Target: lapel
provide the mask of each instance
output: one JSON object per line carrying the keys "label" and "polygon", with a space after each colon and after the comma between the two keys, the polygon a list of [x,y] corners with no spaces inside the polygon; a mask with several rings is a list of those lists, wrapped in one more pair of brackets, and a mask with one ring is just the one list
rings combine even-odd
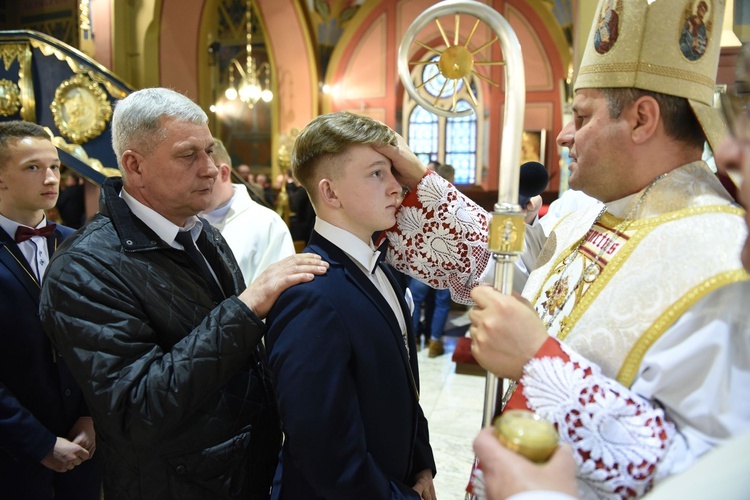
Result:
{"label": "lapel", "polygon": [[336,265],[342,267],[346,278],[356,286],[362,293],[375,307],[378,313],[382,315],[389,325],[391,330],[398,336],[401,345],[403,346],[403,340],[401,336],[400,329],[398,322],[389,304],[378,289],[362,271],[352,259],[347,256],[344,252],[322,236],[316,232],[313,232],[309,244],[309,248],[315,253],[319,254],[332,265]]}
{"label": "lapel", "polygon": [[7,268],[10,273],[14,276],[35,301],[39,302],[40,290],[40,286],[30,268],[28,263],[15,242],[5,231],[0,228],[0,263]]}
{"label": "lapel", "polygon": [[378,265],[384,273],[392,287],[395,290],[404,319],[407,326],[407,331],[411,332],[412,328],[411,329],[412,324],[410,314],[409,307],[406,301],[405,292],[394,276],[389,266],[384,261]]}
{"label": "lapel", "polygon": [[[412,383],[415,395],[419,400],[419,391],[410,358],[405,346],[399,323],[390,306],[379,290],[362,271],[355,262],[336,246],[314,230],[309,241],[308,249],[318,254],[332,266],[339,266],[343,268],[346,279],[353,283],[372,304],[388,323],[391,334],[397,343],[401,357]],[[416,345],[412,331],[412,322],[408,315],[408,307],[402,289],[397,283],[385,264],[380,264],[395,291],[398,298],[401,310],[404,315],[410,352],[416,354]]]}

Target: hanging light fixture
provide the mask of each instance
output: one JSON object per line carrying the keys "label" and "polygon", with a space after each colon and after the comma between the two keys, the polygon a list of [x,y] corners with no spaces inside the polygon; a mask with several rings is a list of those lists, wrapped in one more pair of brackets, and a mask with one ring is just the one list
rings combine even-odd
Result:
{"label": "hanging light fixture", "polygon": [[[251,10],[251,0],[246,0],[246,59],[244,67],[236,58],[232,58],[229,65],[229,86],[225,91],[225,97],[232,102],[238,98],[251,108],[260,100],[270,102],[273,98],[273,94],[270,88],[270,78],[271,68],[269,62],[263,62],[258,66],[252,56],[252,33]],[[240,80],[235,84],[235,70],[240,74]]]}

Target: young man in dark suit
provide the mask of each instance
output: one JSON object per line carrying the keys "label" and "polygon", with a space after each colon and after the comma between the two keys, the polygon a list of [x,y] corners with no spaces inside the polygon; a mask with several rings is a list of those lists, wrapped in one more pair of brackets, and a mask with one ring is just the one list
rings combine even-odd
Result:
{"label": "young man in dark suit", "polygon": [[288,499],[414,498],[435,499],[433,480],[435,469],[426,420],[419,403],[419,379],[410,308],[401,289],[379,258],[385,256],[372,244],[372,234],[393,227],[402,192],[388,158],[374,150],[373,146],[396,143],[396,134],[382,123],[346,112],[318,116],[297,136],[292,157],[294,174],[310,196],[317,218],[306,252],[315,252],[330,264],[327,274],[284,291],[268,315],[266,339],[285,435],[280,465],[277,469],[271,498]]}
{"label": "young man in dark suit", "polygon": [[92,460],[95,448],[94,428],[79,388],[42,329],[38,313],[40,289],[47,263],[60,242],[74,230],[47,222],[45,211],[54,207],[58,197],[60,177],[58,152],[44,129],[33,123],[14,121],[0,123],[0,497],[11,499],[39,500],[56,499],[86,500],[99,498],[101,487],[99,460]]}

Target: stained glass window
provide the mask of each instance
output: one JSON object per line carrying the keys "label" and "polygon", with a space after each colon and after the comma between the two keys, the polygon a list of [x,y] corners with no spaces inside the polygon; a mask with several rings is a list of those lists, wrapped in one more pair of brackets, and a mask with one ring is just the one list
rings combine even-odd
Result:
{"label": "stained glass window", "polygon": [[[474,183],[476,174],[477,120],[476,112],[464,116],[447,118],[446,129],[445,163],[453,166],[455,170],[455,184],[462,184]],[[459,100],[455,109],[460,112],[472,108],[466,100]]]}
{"label": "stained glass window", "polygon": [[437,159],[438,153],[438,116],[417,105],[411,113],[409,118],[408,139],[408,143],[411,149],[424,164]]}
{"label": "stained glass window", "polygon": [[[436,63],[440,56],[435,56],[429,59],[433,64],[423,63],[413,68],[411,74],[418,93],[428,102],[445,110],[451,109],[456,98],[456,112],[468,112],[463,117],[437,115],[421,106],[405,92],[404,97],[404,134],[410,147],[424,164],[432,161],[453,165],[455,172],[454,183],[459,184],[475,184],[482,181],[477,170],[480,160],[479,151],[484,150],[482,145],[483,109],[481,91],[472,75],[468,77],[468,88],[465,80],[446,79],[440,72]],[[476,99],[476,105],[473,101],[471,93]]]}

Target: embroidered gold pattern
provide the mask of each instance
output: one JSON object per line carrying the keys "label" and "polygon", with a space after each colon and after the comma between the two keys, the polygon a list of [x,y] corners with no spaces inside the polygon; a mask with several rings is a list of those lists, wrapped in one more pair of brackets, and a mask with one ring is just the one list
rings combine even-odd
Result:
{"label": "embroidered gold pattern", "polygon": [[660,76],[664,76],[680,80],[685,80],[713,89],[714,87],[714,81],[700,73],[647,63],[613,63],[589,65],[582,67],[579,74],[618,73],[631,73],[636,71],[648,73]]}
{"label": "embroidered gold pattern", "polygon": [[0,79],[0,115],[5,116],[11,116],[16,114],[21,107],[20,90],[12,81],[5,79]]}
{"label": "embroidered gold pattern", "polygon": [[[734,214],[740,216],[745,212],[741,208],[725,205],[692,207],[658,216],[633,221],[629,228],[628,235],[631,239],[617,253],[614,258],[604,269],[601,275],[589,288],[586,294],[582,296],[566,319],[565,327],[561,321],[558,339],[564,340],[578,321],[591,305],[601,291],[610,281],[622,262],[626,261],[642,240],[654,229],[665,222],[677,220],[696,215],[711,213],[721,213]],[[601,224],[612,228],[622,220],[606,212],[601,218]],[[539,299],[538,295],[533,303]]]}

